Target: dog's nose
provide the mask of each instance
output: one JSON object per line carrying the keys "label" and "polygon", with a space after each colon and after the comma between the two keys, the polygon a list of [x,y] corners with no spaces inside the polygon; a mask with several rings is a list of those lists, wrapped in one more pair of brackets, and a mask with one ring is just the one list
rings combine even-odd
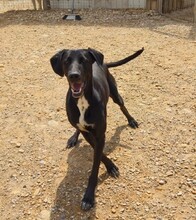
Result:
{"label": "dog's nose", "polygon": [[81,76],[80,77],[80,73],[76,72],[72,72],[68,74],[68,76],[69,80],[73,81],[78,80],[80,80]]}

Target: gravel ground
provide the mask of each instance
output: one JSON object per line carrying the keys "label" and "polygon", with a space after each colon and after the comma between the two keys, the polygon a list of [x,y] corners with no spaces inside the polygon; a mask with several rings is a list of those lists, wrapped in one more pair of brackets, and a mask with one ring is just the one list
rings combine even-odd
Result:
{"label": "gravel ground", "polygon": [[[195,156],[196,116],[195,112],[196,64],[196,40],[195,29],[191,22],[181,22],[151,13],[127,10],[88,10],[80,11],[83,21],[62,21],[62,16],[68,12],[62,10],[45,12],[35,11],[13,11],[0,14],[0,73],[0,136],[0,164],[1,168],[0,183],[0,215],[2,220],[88,220],[99,219],[109,220],[154,219],[158,220],[173,219],[179,220],[183,219],[192,220],[196,219],[195,210],[196,181],[195,174]],[[92,151],[89,145],[81,137],[79,146],[65,151],[66,141],[74,131],[67,120],[64,108],[65,96],[68,86],[66,80],[61,78],[54,74],[50,66],[49,59],[57,51],[64,48],[95,48],[103,53],[107,62],[120,59],[145,46],[145,52],[132,62],[123,66],[110,70],[118,82],[119,90],[131,114],[137,119],[140,125],[138,129],[134,130],[128,127],[125,119],[116,105],[110,101],[108,105],[108,119],[107,138],[105,152],[118,165],[121,175],[117,180],[107,176],[104,165],[100,166],[99,181],[96,193],[96,205],[90,212],[81,212],[80,203],[92,164]]]}

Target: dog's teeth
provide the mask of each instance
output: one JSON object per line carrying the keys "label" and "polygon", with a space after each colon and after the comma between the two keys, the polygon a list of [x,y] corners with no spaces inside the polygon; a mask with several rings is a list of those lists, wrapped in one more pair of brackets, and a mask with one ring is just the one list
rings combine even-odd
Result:
{"label": "dog's teeth", "polygon": [[81,87],[79,91],[77,90],[78,91],[74,91],[74,93],[80,93],[81,91]]}
{"label": "dog's teeth", "polygon": [[76,90],[72,89],[72,92],[75,93],[80,93],[81,92],[81,88],[78,90]]}

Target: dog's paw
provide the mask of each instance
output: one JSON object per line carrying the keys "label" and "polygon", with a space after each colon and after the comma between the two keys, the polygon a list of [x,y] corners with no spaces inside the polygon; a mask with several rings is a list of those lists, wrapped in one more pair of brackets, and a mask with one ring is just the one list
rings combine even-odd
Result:
{"label": "dog's paw", "polygon": [[114,165],[115,166],[113,166],[107,170],[108,174],[112,177],[114,178],[118,178],[120,174],[118,167]]}
{"label": "dog's paw", "polygon": [[78,138],[74,135],[68,139],[66,148],[70,148],[75,147],[78,141]]}
{"label": "dog's paw", "polygon": [[130,126],[131,127],[135,129],[139,127],[139,125],[137,121],[133,118],[131,118],[131,120],[130,118],[128,122]]}
{"label": "dog's paw", "polygon": [[91,209],[94,205],[94,199],[86,198],[84,197],[82,200],[81,204],[81,208],[83,211],[87,211]]}

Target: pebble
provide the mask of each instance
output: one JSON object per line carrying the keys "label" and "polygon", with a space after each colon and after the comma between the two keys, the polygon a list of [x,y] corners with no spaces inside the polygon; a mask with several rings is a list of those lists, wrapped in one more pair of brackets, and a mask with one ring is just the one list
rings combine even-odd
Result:
{"label": "pebble", "polygon": [[182,196],[183,194],[181,191],[177,193],[177,196]]}
{"label": "pebble", "polygon": [[29,63],[31,64],[35,64],[35,61],[34,60],[30,60]]}
{"label": "pebble", "polygon": [[40,190],[38,189],[36,189],[33,194],[32,197],[33,199],[38,195],[40,194]]}
{"label": "pebble", "polygon": [[21,143],[16,143],[16,147],[19,148],[21,147]]}
{"label": "pebble", "polygon": [[40,220],[50,220],[50,212],[47,210],[42,210],[39,217]]}
{"label": "pebble", "polygon": [[24,153],[24,150],[23,149],[19,149],[18,152],[20,153]]}
{"label": "pebble", "polygon": [[167,177],[172,176],[173,176],[173,171],[168,171],[166,174]]}
{"label": "pebble", "polygon": [[111,210],[114,215],[116,213],[116,209],[115,208],[111,208],[113,209]]}
{"label": "pebble", "polygon": [[196,180],[194,180],[192,181],[195,186],[196,184]]}
{"label": "pebble", "polygon": [[48,120],[48,125],[54,127],[58,126],[59,123],[58,122],[54,120],[50,120],[49,122]]}
{"label": "pebble", "polygon": [[196,195],[196,190],[193,189],[191,192],[192,194]]}
{"label": "pebble", "polygon": [[159,180],[159,184],[162,185],[166,184],[168,182],[165,180]]}
{"label": "pebble", "polygon": [[40,37],[47,38],[50,36],[48,34],[44,34]]}

